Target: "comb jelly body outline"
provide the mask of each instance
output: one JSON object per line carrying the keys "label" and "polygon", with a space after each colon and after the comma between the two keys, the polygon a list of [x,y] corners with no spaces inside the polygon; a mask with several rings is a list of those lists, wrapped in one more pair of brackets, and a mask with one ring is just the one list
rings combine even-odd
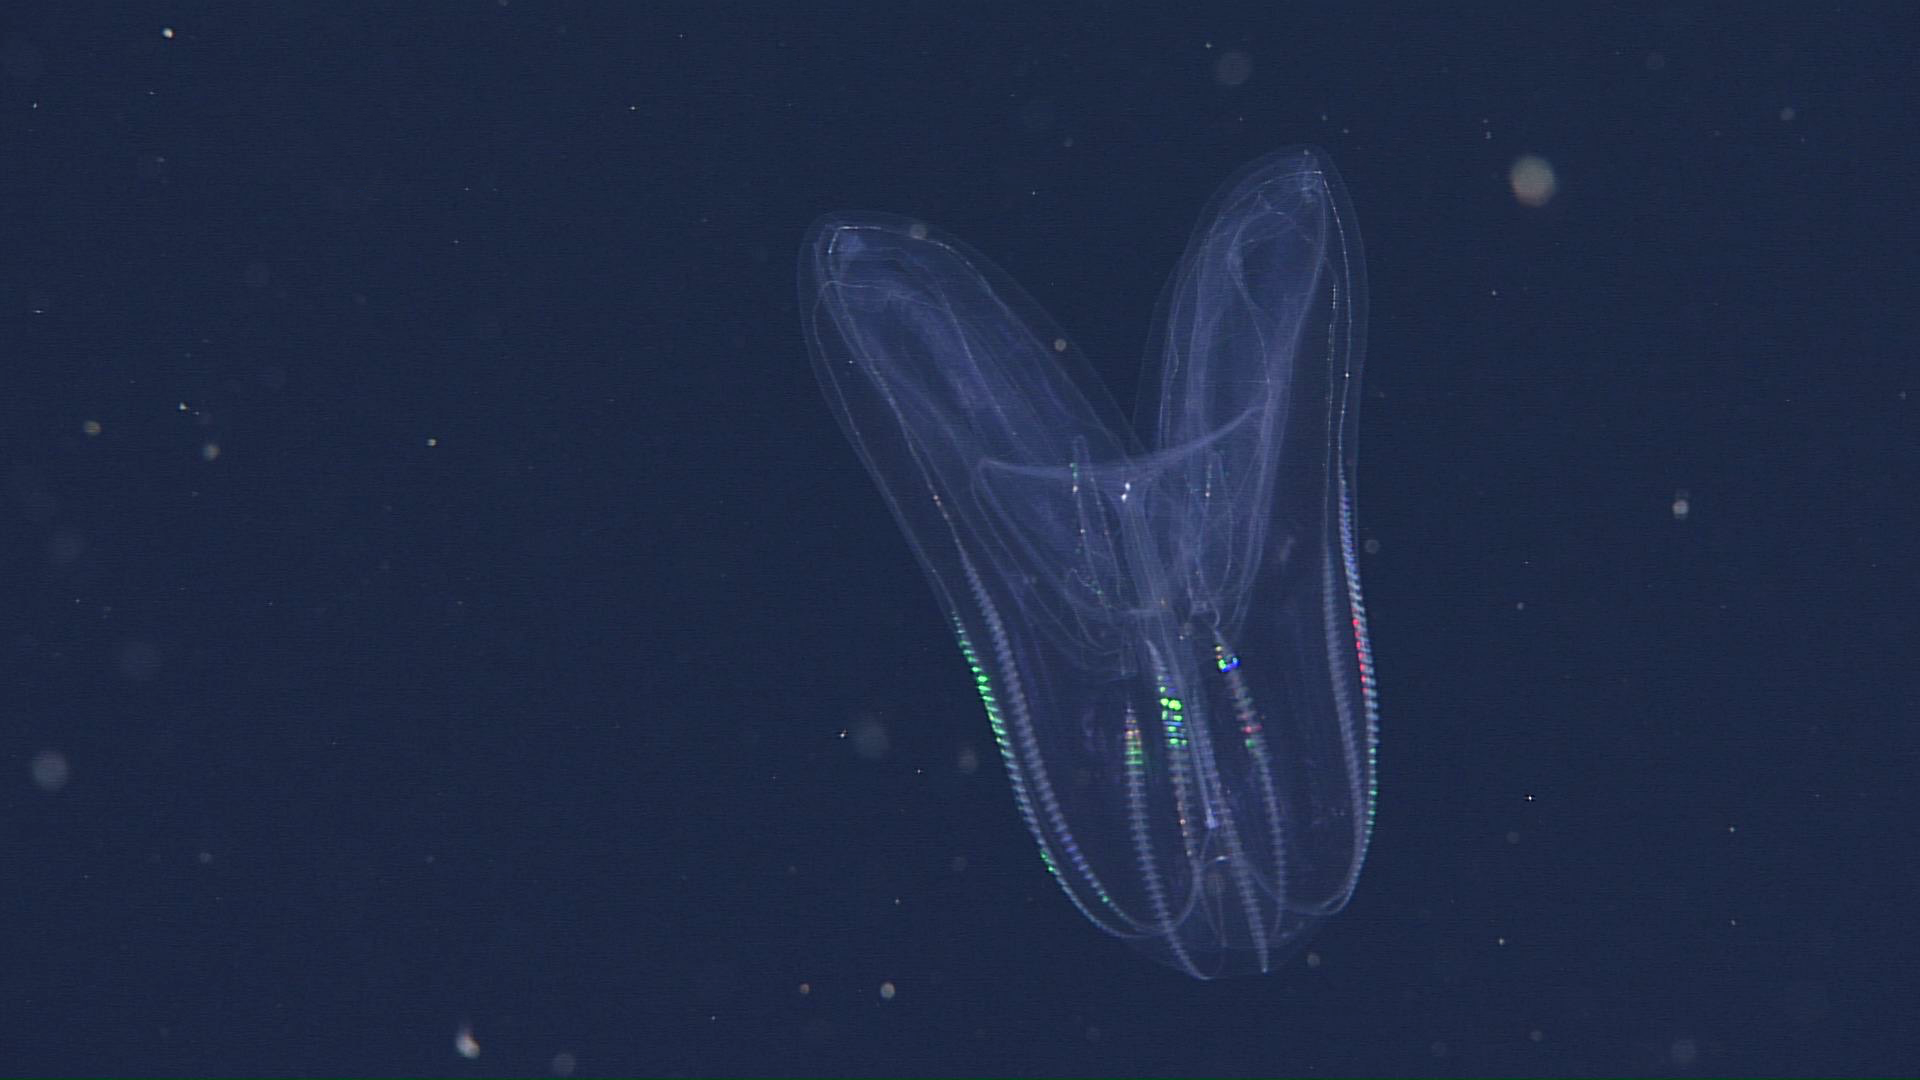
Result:
{"label": "comb jelly body outline", "polygon": [[1255,160],[1222,188],[1202,216],[1157,308],[1140,408],[1133,424],[1028,294],[977,251],[920,223],[880,214],[831,215],[814,224],[801,250],[799,286],[806,335],[825,396],[919,558],[973,675],[1024,817],[1045,864],[1073,903],[1096,925],[1194,978],[1273,970],[1351,898],[1373,827],[1377,701],[1356,557],[1355,458],[1366,299],[1361,243],[1337,173],[1319,150],[1295,147]]}

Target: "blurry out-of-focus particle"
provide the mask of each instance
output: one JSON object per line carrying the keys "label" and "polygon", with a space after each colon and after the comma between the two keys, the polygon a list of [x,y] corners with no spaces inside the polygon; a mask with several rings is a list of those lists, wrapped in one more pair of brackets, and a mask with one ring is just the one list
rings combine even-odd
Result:
{"label": "blurry out-of-focus particle", "polygon": [[1690,514],[1690,492],[1683,488],[1676,491],[1671,504],[1672,517],[1677,521],[1686,521]]}
{"label": "blurry out-of-focus particle", "polygon": [[133,681],[147,681],[156,675],[162,666],[162,658],[159,648],[150,642],[137,640],[124,643],[115,655],[114,662],[116,671],[123,677]]}
{"label": "blurry out-of-focus particle", "polygon": [[1553,167],[1544,158],[1528,154],[1515,160],[1509,170],[1509,183],[1516,200],[1525,206],[1537,208],[1546,205],[1555,195],[1557,188],[1557,180]]}
{"label": "blurry out-of-focus particle", "polygon": [[44,750],[34,756],[30,766],[32,779],[37,787],[46,792],[57,792],[65,786],[70,777],[70,766],[64,754],[53,750]]}
{"label": "blurry out-of-focus particle", "polygon": [[1252,63],[1249,54],[1240,50],[1228,50],[1216,58],[1213,67],[1213,76],[1217,85],[1228,87],[1236,87],[1245,83],[1251,75]]}
{"label": "blurry out-of-focus particle", "polygon": [[54,566],[67,566],[76,562],[88,547],[85,538],[79,534],[70,530],[62,529],[51,534],[45,541],[45,551],[48,561]]}
{"label": "blurry out-of-focus particle", "polygon": [[896,988],[894,983],[889,980],[882,983],[880,987],[879,994],[882,1000],[891,1001],[896,995]]}
{"label": "blurry out-of-focus particle", "polygon": [[454,1040],[456,1052],[466,1059],[477,1059],[480,1054],[480,1046],[470,1024],[462,1024],[458,1029]]}
{"label": "blurry out-of-focus particle", "polygon": [[878,717],[869,714],[857,718],[846,733],[857,755],[866,760],[880,760],[886,756],[890,747],[890,736],[887,728]]}

